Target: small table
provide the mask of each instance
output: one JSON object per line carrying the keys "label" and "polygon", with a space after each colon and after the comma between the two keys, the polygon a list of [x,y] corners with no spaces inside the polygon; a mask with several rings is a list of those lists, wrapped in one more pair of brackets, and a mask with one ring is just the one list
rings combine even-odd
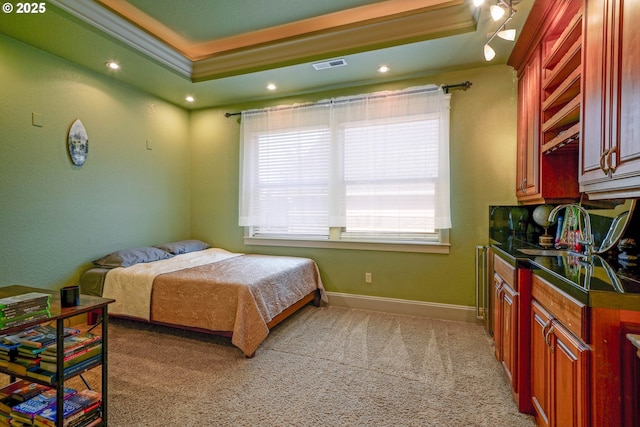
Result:
{"label": "small table", "polygon": [[[59,415],[56,420],[56,425],[62,427],[64,422],[62,415],[63,402],[64,376],[63,357],[59,357],[64,353],[64,321],[69,318],[96,310],[101,310],[102,314],[102,374],[102,425],[107,426],[107,381],[108,317],[107,306],[116,300],[86,295],[80,295],[79,305],[71,307],[62,307],[60,301],[60,292],[52,290],[16,285],[0,287],[0,298],[14,296],[32,292],[48,293],[52,295],[50,302],[50,319],[42,319],[20,326],[0,330],[0,334],[11,334],[44,323],[56,321],[57,345],[57,376],[55,384],[57,394],[56,403]],[[0,369],[0,372],[12,376],[16,374]],[[31,378],[26,377],[29,381],[39,382]]]}

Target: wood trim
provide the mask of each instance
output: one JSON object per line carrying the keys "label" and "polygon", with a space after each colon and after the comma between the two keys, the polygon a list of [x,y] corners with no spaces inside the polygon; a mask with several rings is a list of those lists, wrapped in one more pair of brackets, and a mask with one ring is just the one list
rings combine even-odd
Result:
{"label": "wood trim", "polygon": [[507,262],[497,255],[494,255],[494,272],[496,273],[516,291],[518,291],[518,286],[516,280],[516,268],[507,263]]}
{"label": "wood trim", "polygon": [[[625,373],[621,376],[622,406],[622,410],[623,426],[629,426],[638,425],[640,422],[640,347],[637,347],[638,343],[633,343],[627,339],[623,339],[621,351],[621,371]],[[638,336],[640,333],[640,324],[627,324],[623,323],[621,328],[622,336],[625,337],[632,334]]]}
{"label": "wood trim", "polygon": [[557,0],[536,0],[518,37],[507,63],[509,65],[520,71],[528,61],[534,47],[540,44],[542,38],[547,27],[547,21],[553,17],[551,12]]}
{"label": "wood trim", "polygon": [[588,337],[587,332],[587,307],[573,298],[566,294],[537,275],[533,275],[532,284],[532,298],[537,300],[543,306],[570,331],[583,340],[587,341]]}
{"label": "wood trim", "polygon": [[479,323],[475,315],[475,307],[420,301],[352,294],[330,292],[326,292],[329,299],[329,306],[343,307],[366,310],[378,311],[388,313],[425,317],[474,323]]}
{"label": "wood trim", "polygon": [[[604,427],[616,427],[634,424],[623,424],[623,419],[629,415],[622,410],[625,405],[622,398],[624,390],[622,378],[630,373],[625,372],[623,366],[624,360],[623,355],[625,347],[625,333],[636,331],[640,332],[640,311],[621,310],[595,307],[591,309],[591,337],[593,353],[593,363],[591,373],[591,418],[593,426]],[[630,356],[635,356],[633,350],[627,347]]]}
{"label": "wood trim", "polygon": [[304,306],[313,301],[315,306],[319,306],[319,291],[316,290],[307,295],[289,307],[284,310],[279,314],[274,317],[271,321],[267,323],[267,327],[271,329]]}
{"label": "wood trim", "polygon": [[179,34],[161,22],[148,15],[125,0],[96,0],[96,1],[130,22],[194,60],[235,50],[292,38],[298,38],[316,32],[336,31],[342,28],[351,28],[371,23],[392,20],[405,16],[465,3],[461,0],[388,0],[372,4],[364,5],[263,29],[200,43],[196,43]]}

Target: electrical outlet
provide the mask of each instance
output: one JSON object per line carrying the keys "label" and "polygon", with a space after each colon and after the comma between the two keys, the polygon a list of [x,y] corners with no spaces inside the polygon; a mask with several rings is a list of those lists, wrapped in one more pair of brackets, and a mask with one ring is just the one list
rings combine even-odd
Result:
{"label": "electrical outlet", "polygon": [[365,283],[372,283],[372,274],[368,272],[366,272],[365,275]]}

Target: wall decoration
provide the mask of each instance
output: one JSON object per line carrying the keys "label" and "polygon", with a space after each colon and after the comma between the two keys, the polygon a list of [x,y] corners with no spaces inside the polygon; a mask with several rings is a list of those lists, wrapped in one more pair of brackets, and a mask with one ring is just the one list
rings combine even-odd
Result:
{"label": "wall decoration", "polygon": [[88,153],[88,139],[87,132],[79,118],[72,123],[68,136],[68,148],[70,157],[73,163],[78,166],[83,165],[86,160]]}

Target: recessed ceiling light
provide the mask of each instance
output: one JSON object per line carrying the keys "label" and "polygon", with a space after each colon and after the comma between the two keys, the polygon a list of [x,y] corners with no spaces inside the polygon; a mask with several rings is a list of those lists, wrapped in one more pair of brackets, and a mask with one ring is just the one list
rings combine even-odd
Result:
{"label": "recessed ceiling light", "polygon": [[273,83],[269,83],[266,87],[267,89],[272,91],[277,89],[277,86],[274,84]]}
{"label": "recessed ceiling light", "polygon": [[381,73],[385,73],[389,71],[390,71],[390,67],[386,66],[387,65],[383,65],[379,67],[378,66],[377,71]]}
{"label": "recessed ceiling light", "polygon": [[118,63],[113,61],[108,61],[110,62],[106,62],[106,66],[110,69],[113,70],[117,70],[121,68],[119,64]]}
{"label": "recessed ceiling light", "polygon": [[188,102],[194,102],[195,100],[196,99],[192,96],[188,96],[184,99]]}

